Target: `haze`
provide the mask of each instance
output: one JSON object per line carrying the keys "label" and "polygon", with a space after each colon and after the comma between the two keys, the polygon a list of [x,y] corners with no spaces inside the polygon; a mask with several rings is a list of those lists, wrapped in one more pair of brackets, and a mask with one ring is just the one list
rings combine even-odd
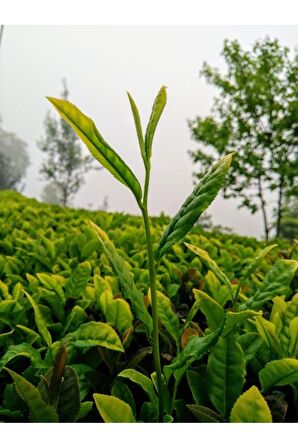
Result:
{"label": "haze", "polygon": [[[31,164],[26,180],[25,195],[39,199],[44,183],[38,173],[43,156],[35,143],[43,134],[43,123],[47,110],[52,109],[44,96],[59,96],[62,88],[61,80],[66,77],[70,93],[70,98],[83,112],[92,117],[104,137],[120,154],[137,174],[143,180],[143,169],[126,91],[131,92],[140,110],[143,126],[147,123],[154,97],[162,84],[167,86],[168,102],[155,137],[152,165],[152,181],[150,193],[150,211],[154,216],[163,212],[173,216],[193,187],[193,165],[187,151],[197,146],[191,140],[187,120],[208,114],[216,91],[197,75],[204,61],[223,70],[224,64],[220,56],[224,39],[238,39],[243,47],[248,48],[255,40],[266,36],[275,37],[292,49],[296,46],[298,27],[217,26],[132,26],[5,26],[0,56],[0,111],[3,129],[14,132],[27,143]],[[110,211],[122,211],[134,214],[138,213],[132,194],[106,171],[88,173],[86,183],[77,195],[73,206],[97,209],[107,195]],[[237,233],[261,237],[262,231],[262,222],[259,214],[252,216],[246,211],[237,209],[237,201],[223,199],[219,196],[209,209],[214,223],[232,227]]]}

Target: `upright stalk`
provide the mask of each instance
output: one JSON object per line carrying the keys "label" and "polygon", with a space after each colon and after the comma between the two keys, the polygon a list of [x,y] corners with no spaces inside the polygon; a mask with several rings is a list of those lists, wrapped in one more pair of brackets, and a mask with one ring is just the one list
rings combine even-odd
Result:
{"label": "upright stalk", "polygon": [[153,249],[151,235],[148,212],[148,195],[150,172],[150,164],[146,168],[146,176],[145,181],[143,202],[139,204],[141,209],[145,228],[149,270],[149,276],[151,295],[151,302],[153,326],[153,354],[156,374],[159,402],[159,422],[163,422],[163,390],[162,375],[160,357],[158,325],[157,299],[156,290],[156,279],[155,262],[153,254]]}

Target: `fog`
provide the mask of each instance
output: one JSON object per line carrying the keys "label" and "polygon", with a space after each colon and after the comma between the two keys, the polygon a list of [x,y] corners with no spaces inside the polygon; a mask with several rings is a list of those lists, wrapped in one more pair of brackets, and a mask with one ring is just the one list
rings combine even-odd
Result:
{"label": "fog", "polygon": [[[27,143],[31,164],[27,174],[25,195],[39,199],[44,185],[39,170],[43,156],[36,143],[43,134],[43,123],[47,110],[52,109],[44,96],[59,96],[62,88],[61,80],[66,77],[70,94],[70,100],[95,121],[98,128],[105,138],[119,153],[142,180],[143,168],[126,91],[131,92],[140,110],[143,126],[147,123],[154,97],[162,84],[167,86],[168,102],[158,128],[154,142],[152,164],[152,180],[150,192],[150,213],[156,215],[162,211],[173,216],[193,187],[192,173],[195,169],[187,152],[197,146],[191,139],[187,119],[208,114],[216,91],[197,75],[204,61],[224,71],[224,63],[220,56],[224,39],[238,39],[243,47],[248,48],[255,40],[267,36],[278,38],[282,44],[294,48],[297,42],[297,27],[249,26],[146,26],[5,26],[0,55],[0,111],[3,129],[14,132]],[[131,192],[104,170],[88,173],[85,184],[76,196],[73,206],[98,208],[107,195],[110,211],[122,211],[137,214],[138,210]],[[260,213],[252,216],[246,210],[237,210],[237,200],[224,200],[219,196],[209,209],[214,223],[231,227],[240,234],[262,236],[262,223]]]}

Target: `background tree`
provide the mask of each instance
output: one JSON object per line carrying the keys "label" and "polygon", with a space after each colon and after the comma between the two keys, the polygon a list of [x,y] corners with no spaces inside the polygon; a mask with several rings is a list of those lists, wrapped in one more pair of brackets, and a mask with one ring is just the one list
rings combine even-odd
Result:
{"label": "background tree", "polygon": [[0,189],[10,189],[20,191],[24,188],[24,178],[26,174],[26,171],[29,165],[29,157],[26,149],[27,147],[26,143],[19,138],[15,133],[5,131],[1,126],[1,120],[0,122]]}
{"label": "background tree", "polygon": [[[49,181],[49,186],[44,189],[43,194],[51,203],[54,196],[54,203],[59,203],[64,206],[69,205],[71,200],[84,183],[84,175],[92,168],[93,158],[88,155],[84,156],[80,143],[78,138],[72,129],[64,120],[53,117],[48,113],[44,122],[45,136],[38,143],[39,148],[46,154],[46,158],[43,163],[40,171],[44,178]],[[65,80],[63,84],[62,98],[67,99],[69,94]]]}
{"label": "background tree", "polygon": [[[205,62],[201,73],[209,83],[218,89],[220,94],[214,101],[211,115],[205,118],[197,117],[189,123],[193,139],[203,145],[190,153],[194,162],[199,162],[200,168],[204,170],[219,156],[235,150],[231,169],[228,171],[226,187],[223,194],[225,198],[235,197],[241,200],[240,207],[246,207],[253,213],[261,209],[263,219],[265,238],[268,239],[270,230],[274,228],[277,238],[280,233],[280,225],[285,201],[298,194],[297,178],[298,158],[298,56],[297,50],[291,59],[289,49],[280,45],[278,41],[267,38],[254,44],[251,51],[244,51],[237,41],[225,41],[222,54],[227,65],[227,72],[223,74]],[[274,209],[272,215],[276,217],[272,223],[268,195],[269,191],[273,192]],[[195,175],[201,178],[201,173]]]}
{"label": "background tree", "polygon": [[41,196],[42,201],[46,203],[58,205],[62,205],[62,199],[61,192],[59,188],[55,182],[48,182],[44,187]]}
{"label": "background tree", "polygon": [[293,239],[298,238],[298,198],[294,198],[288,205],[285,209],[280,223],[280,236],[284,238],[292,240]]}

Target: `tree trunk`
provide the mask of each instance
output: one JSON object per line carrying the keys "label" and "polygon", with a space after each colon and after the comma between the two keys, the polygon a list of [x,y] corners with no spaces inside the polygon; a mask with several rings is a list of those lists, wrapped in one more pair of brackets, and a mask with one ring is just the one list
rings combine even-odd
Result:
{"label": "tree trunk", "polygon": [[280,227],[282,215],[282,209],[283,203],[282,205],[283,199],[283,185],[284,181],[283,177],[280,177],[279,189],[278,198],[277,212],[276,231],[276,238],[278,238],[280,233]]}
{"label": "tree trunk", "polygon": [[259,177],[258,180],[258,184],[259,196],[261,204],[261,209],[263,217],[263,221],[265,234],[265,240],[268,241],[269,237],[269,230],[270,232],[268,221],[266,207],[266,203],[263,194],[263,190],[262,186],[261,177]]}
{"label": "tree trunk", "polygon": [[62,195],[62,204],[65,208],[68,204],[68,188],[67,186],[63,188]]}

